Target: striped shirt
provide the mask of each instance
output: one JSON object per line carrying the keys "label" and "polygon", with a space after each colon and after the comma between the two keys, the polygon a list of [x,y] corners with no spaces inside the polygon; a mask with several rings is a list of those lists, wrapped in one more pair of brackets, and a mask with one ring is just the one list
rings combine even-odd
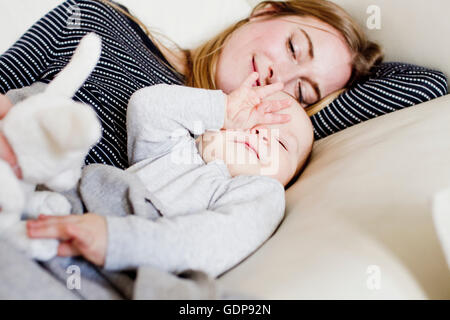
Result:
{"label": "striped shirt", "polygon": [[[85,164],[98,163],[106,164],[121,168],[128,168],[126,122],[126,108],[131,95],[139,89],[159,83],[174,84],[183,84],[185,80],[182,75],[171,70],[163,62],[168,63],[161,53],[140,28],[132,21],[106,4],[91,0],[68,0],[51,11],[36,23],[8,50],[0,58],[0,93],[30,85],[37,81],[49,83],[67,64],[82,37],[92,31],[101,36],[103,41],[101,59],[92,74],[76,94],[74,100],[91,105],[97,113],[102,125],[102,138],[90,151],[85,160]],[[311,117],[314,128],[315,138],[319,139],[366,120],[447,94],[447,84],[445,76],[440,72],[406,64],[396,63],[384,63],[374,69],[374,75],[368,79],[360,82],[335,99],[330,105]]]}
{"label": "striped shirt", "polygon": [[360,81],[337,97],[326,107],[311,117],[314,129],[315,139],[320,139],[354,125],[373,118],[398,110],[431,100],[444,95],[448,93],[447,80],[442,72],[431,70],[418,66],[396,62],[381,64],[373,68],[371,76]]}
{"label": "striped shirt", "polygon": [[8,50],[0,58],[0,92],[5,93],[9,90],[28,86],[37,81],[48,83],[66,66],[83,36],[90,32],[94,32],[102,37],[102,54],[94,71],[76,94],[74,100],[91,105],[95,110],[101,122],[102,128],[102,138],[90,151],[85,160],[86,164],[98,163],[112,165],[121,169],[128,168],[126,122],[126,108],[131,95],[141,88],[161,83],[172,84],[184,84],[184,77],[173,72],[160,61],[162,59],[167,62],[138,26],[111,7],[100,2],[89,0],[69,0],[55,8],[35,24]]}

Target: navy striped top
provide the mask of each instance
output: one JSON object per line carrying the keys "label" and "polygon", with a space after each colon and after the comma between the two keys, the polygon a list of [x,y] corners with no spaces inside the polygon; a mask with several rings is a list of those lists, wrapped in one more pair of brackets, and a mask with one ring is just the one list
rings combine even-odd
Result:
{"label": "navy striped top", "polygon": [[447,80],[444,73],[409,64],[394,62],[380,64],[372,69],[372,75],[363,79],[341,94],[326,107],[311,117],[314,129],[315,138],[320,139],[354,125],[373,118],[398,110],[431,100],[444,95],[448,93]]}
{"label": "navy striped top", "polygon": [[144,41],[145,33],[131,21],[111,7],[100,2],[89,0],[69,0],[58,6],[35,24],[8,50],[0,58],[0,92],[5,94],[8,90],[28,86],[37,81],[48,83],[66,66],[83,36],[90,32],[95,32],[102,37],[102,52],[100,60],[92,74],[76,94],[74,100],[91,105],[97,113],[101,121],[102,129],[102,137],[99,143],[92,148],[85,160],[86,164],[101,163],[121,168],[128,168],[126,124],[126,108],[131,95],[139,89],[159,83],[174,84],[184,84],[184,77],[173,72],[161,62],[162,55],[150,41]]}
{"label": "navy striped top", "polygon": [[[174,84],[183,84],[185,80],[182,75],[171,70],[162,61],[168,63],[161,53],[140,28],[132,21],[106,4],[91,0],[68,0],[51,11],[36,23],[8,50],[0,58],[0,93],[5,93],[10,90],[28,86],[37,81],[50,82],[69,61],[80,40],[87,33],[94,32],[101,36],[103,41],[101,58],[97,66],[89,78],[76,94],[74,100],[86,103],[93,107],[101,120],[102,128],[102,137],[99,143],[92,148],[85,160],[86,164],[97,163],[112,165],[121,168],[127,168],[126,113],[127,104],[132,94],[139,89],[159,83]],[[359,83],[340,96],[324,109],[312,117],[316,140],[368,119],[447,94],[446,78],[442,73],[411,65],[396,63],[386,63],[374,68],[374,76]]]}

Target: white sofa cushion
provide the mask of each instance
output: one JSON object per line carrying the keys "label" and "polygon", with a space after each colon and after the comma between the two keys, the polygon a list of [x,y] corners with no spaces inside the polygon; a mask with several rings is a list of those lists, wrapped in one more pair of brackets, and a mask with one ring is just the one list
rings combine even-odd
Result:
{"label": "white sofa cushion", "polygon": [[[450,185],[450,133],[448,129],[450,116],[450,94],[439,99],[377,118],[363,123],[316,142],[310,162],[300,179],[287,192],[287,216],[274,236],[259,250],[235,269],[225,274],[220,280],[223,285],[248,294],[270,299],[311,299],[393,299],[450,298],[450,278],[444,255],[433,225],[431,206],[431,199],[436,192]],[[380,288],[373,287],[373,277],[377,277],[377,266],[380,273]]]}

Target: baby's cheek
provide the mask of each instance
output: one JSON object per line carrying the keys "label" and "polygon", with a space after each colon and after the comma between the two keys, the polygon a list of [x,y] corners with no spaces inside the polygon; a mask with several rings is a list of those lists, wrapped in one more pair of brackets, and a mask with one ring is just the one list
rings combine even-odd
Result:
{"label": "baby's cheek", "polygon": [[262,166],[261,171],[262,175],[269,176],[278,180],[283,184],[289,179],[290,173],[292,170],[289,159],[283,151],[282,149],[277,152],[273,152],[271,155],[270,164]]}
{"label": "baby's cheek", "polygon": [[223,140],[221,136],[219,135],[205,135],[203,138],[203,145],[202,156],[205,161],[206,162],[210,162],[218,159],[223,160],[224,160],[224,149]]}

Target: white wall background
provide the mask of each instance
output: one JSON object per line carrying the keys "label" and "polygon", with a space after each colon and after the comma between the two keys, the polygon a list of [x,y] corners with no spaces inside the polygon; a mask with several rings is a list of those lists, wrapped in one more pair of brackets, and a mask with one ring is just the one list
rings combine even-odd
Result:
{"label": "white wall background", "polygon": [[[118,2],[128,7],[130,11],[142,20],[149,27],[165,35],[183,47],[192,47],[209,38],[232,23],[248,15],[251,8],[247,0],[118,0]],[[0,52],[4,52],[8,48],[35,22],[53,8],[60,4],[64,0],[0,0],[0,26],[2,33],[0,40]]]}
{"label": "white wall background", "polygon": [[[413,63],[441,70],[450,76],[450,20],[448,16],[450,9],[450,1],[446,0],[333,0],[348,10],[364,28],[371,38],[381,43],[385,48],[387,60]],[[183,47],[193,47],[212,36],[233,22],[248,15],[253,5],[261,0],[117,0],[125,5],[151,28],[164,34]],[[2,33],[0,40],[0,53],[5,50],[38,19],[51,9],[64,1],[62,0],[0,0],[0,26]],[[369,30],[366,26],[368,15],[366,11],[370,5],[376,5],[380,8],[381,18],[381,29]]]}

